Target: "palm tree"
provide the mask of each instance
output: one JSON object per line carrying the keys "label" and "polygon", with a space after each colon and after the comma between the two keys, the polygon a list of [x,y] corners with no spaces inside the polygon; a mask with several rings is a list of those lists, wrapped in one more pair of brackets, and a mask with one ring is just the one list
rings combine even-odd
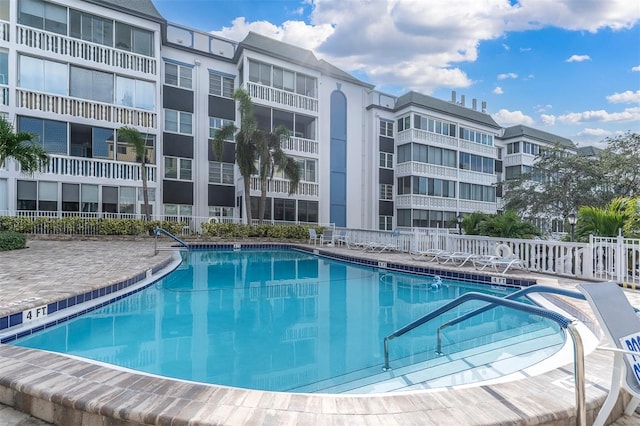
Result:
{"label": "palm tree", "polygon": [[[240,129],[233,124],[226,125],[216,131],[213,140],[213,146],[215,154],[218,159],[222,158],[224,147],[224,141],[230,139],[235,133],[235,159],[243,179],[244,188],[245,210],[248,224],[252,223],[250,192],[250,175],[259,174],[261,185],[261,195],[259,207],[259,218],[261,222],[264,217],[268,179],[272,178],[276,167],[282,168],[284,174],[291,182],[289,189],[289,196],[296,191],[300,178],[300,171],[293,159],[285,155],[280,146],[281,138],[288,137],[289,131],[280,125],[272,132],[267,132],[258,128],[253,109],[253,103],[250,96],[245,90],[238,88],[233,92],[233,99],[239,103],[240,119]],[[259,169],[255,166],[258,162]]]}
{"label": "palm tree", "polygon": [[22,171],[26,173],[32,173],[39,170],[48,163],[49,157],[43,147],[34,142],[34,135],[27,132],[15,132],[11,124],[2,117],[0,117],[0,167],[8,157],[14,158],[19,164]]}
{"label": "palm tree", "polygon": [[145,218],[148,222],[150,220],[150,216],[148,198],[147,175],[146,167],[147,161],[146,155],[147,153],[146,138],[143,138],[138,130],[134,128],[125,126],[117,130],[117,135],[118,139],[123,139],[128,145],[134,149],[136,156],[136,161],[140,163],[141,167],[141,175],[143,192],[144,206],[144,212]]}

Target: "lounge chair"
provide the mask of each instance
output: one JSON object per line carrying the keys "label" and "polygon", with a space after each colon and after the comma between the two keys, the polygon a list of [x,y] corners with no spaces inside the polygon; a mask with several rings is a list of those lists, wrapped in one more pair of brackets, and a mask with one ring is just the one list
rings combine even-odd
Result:
{"label": "lounge chair", "polygon": [[436,261],[436,255],[442,255],[449,252],[438,249],[428,249],[426,250],[422,250],[410,251],[410,256],[415,260],[425,260],[433,262]]}
{"label": "lounge chair", "polygon": [[478,256],[472,253],[462,252],[443,252],[435,255],[435,259],[438,263],[443,264],[451,264],[457,266],[463,266],[467,263],[478,257]]}
{"label": "lounge chair", "polygon": [[614,281],[601,283],[578,284],[577,289],[584,294],[607,338],[609,346],[597,348],[614,352],[614,360],[611,383],[608,395],[593,424],[595,426],[600,426],[604,425],[619,397],[620,389],[626,390],[632,397],[625,409],[625,414],[632,415],[640,400],[640,320],[621,288]]}
{"label": "lounge chair", "polygon": [[525,263],[518,257],[514,255],[510,247],[505,244],[498,244],[495,251],[497,255],[493,256],[479,256],[473,259],[473,264],[476,270],[483,270],[489,267],[498,273],[504,274],[511,269],[516,269],[527,270]]}
{"label": "lounge chair", "polygon": [[311,244],[313,242],[315,245],[321,238],[321,234],[320,236],[318,235],[317,234],[314,228],[310,228],[308,229],[309,233],[309,242],[307,243]]}
{"label": "lounge chair", "polygon": [[[400,249],[397,242],[385,242],[371,241],[373,242],[366,243],[364,247],[364,251],[378,252],[391,251],[396,251]],[[397,240],[397,238],[400,234],[399,230],[395,229],[392,233],[392,237]]]}

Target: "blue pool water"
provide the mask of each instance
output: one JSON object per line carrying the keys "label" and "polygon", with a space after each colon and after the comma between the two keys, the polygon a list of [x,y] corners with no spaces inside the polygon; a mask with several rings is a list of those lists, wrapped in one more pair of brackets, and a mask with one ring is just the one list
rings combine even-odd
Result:
{"label": "blue pool water", "polygon": [[[142,371],[176,378],[239,387],[278,391],[341,392],[378,379],[384,359],[383,338],[413,320],[468,291],[505,295],[509,289],[400,273],[332,260],[293,250],[192,251],[178,269],[144,290],[60,325],[18,340],[12,344],[75,355]],[[469,354],[497,361],[516,356],[505,342],[525,342],[532,334],[545,336],[536,347],[526,349],[525,360],[511,363],[520,369],[557,351],[564,342],[564,336],[553,323],[521,313],[497,308],[447,329],[443,348],[449,362],[459,354]],[[483,304],[467,303],[446,316],[392,341],[389,356],[395,371],[418,364],[446,362],[435,354],[436,328],[444,322]]]}

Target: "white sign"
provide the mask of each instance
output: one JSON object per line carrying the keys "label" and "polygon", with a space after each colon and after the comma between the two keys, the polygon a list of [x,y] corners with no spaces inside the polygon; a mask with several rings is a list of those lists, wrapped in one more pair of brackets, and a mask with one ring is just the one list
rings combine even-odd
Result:
{"label": "white sign", "polygon": [[47,316],[47,305],[42,305],[44,306],[37,307],[27,310],[23,311],[23,323],[31,321],[42,318]]}
{"label": "white sign", "polygon": [[640,385],[640,333],[635,333],[620,339],[623,349],[633,352],[637,352],[638,355],[627,353],[625,355],[631,367],[635,377]]}

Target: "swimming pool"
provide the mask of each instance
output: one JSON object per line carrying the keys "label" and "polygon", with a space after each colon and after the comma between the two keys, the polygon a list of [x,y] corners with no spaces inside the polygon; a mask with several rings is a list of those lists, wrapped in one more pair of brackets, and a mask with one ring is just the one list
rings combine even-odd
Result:
{"label": "swimming pool", "polygon": [[[379,383],[401,373],[415,383],[436,383],[454,374],[458,385],[486,378],[487,374],[508,374],[547,357],[564,344],[564,335],[551,323],[497,308],[455,327],[446,333],[445,357],[435,356],[435,329],[440,324],[429,324],[394,342],[391,357],[395,373],[382,373],[382,339],[396,329],[467,291],[483,291],[493,294],[506,294],[506,288],[392,272],[374,267],[345,263],[294,250],[243,250],[192,251],[187,261],[171,274],[144,290],[93,312],[14,343],[18,345],[67,353],[155,374],[195,381],[266,390],[309,392],[368,392],[381,390]],[[486,374],[479,375],[471,369],[452,370],[452,365],[475,364]],[[452,313],[448,319],[474,308],[469,304]],[[425,376],[426,365],[440,376]]]}

